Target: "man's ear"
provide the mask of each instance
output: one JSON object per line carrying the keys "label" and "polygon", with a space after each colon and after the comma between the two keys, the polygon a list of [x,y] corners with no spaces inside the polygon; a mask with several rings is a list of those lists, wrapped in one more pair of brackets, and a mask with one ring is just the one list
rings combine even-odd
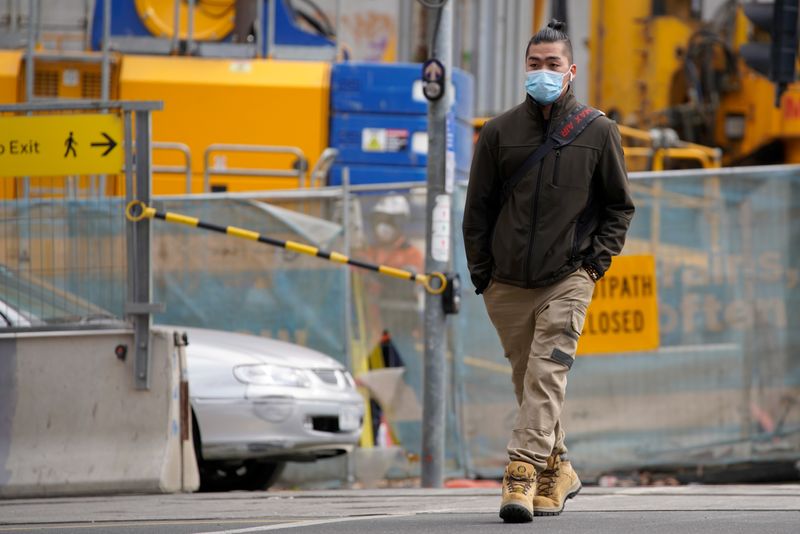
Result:
{"label": "man's ear", "polygon": [[571,80],[574,80],[576,76],[577,72],[577,67],[574,63],[570,66],[569,71],[571,74]]}

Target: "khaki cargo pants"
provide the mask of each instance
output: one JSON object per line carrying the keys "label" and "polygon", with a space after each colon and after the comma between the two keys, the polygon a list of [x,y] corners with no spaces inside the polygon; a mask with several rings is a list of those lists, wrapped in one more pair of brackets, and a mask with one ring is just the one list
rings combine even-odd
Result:
{"label": "khaki cargo pants", "polygon": [[505,354],[511,365],[514,389],[519,408],[508,446],[509,460],[531,463],[540,471],[546,467],[546,459],[554,452],[565,455],[564,433],[560,421],[567,381],[567,374],[573,363],[578,341],[595,284],[586,271],[582,268],[548,287],[526,289],[492,281],[483,294],[488,314],[499,335]]}

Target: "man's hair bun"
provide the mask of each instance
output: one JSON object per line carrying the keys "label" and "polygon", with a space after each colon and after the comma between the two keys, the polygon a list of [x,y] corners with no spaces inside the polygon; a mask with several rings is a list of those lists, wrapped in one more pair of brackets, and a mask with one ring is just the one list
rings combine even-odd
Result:
{"label": "man's hair bun", "polygon": [[553,18],[547,25],[536,33],[529,41],[525,54],[526,58],[531,45],[535,44],[539,44],[543,42],[549,43],[558,42],[563,42],[565,46],[565,52],[570,63],[572,62],[573,54],[571,42],[566,32],[566,23]]}

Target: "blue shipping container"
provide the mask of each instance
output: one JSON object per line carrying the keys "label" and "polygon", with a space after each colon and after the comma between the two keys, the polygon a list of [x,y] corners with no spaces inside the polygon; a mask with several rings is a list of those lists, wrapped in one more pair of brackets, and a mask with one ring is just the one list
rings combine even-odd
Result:
{"label": "blue shipping container", "polygon": [[[426,116],[428,107],[428,103],[422,92],[421,72],[422,64],[392,64],[347,62],[335,64],[332,69],[331,82],[332,112],[408,114]],[[459,69],[454,69],[452,77],[455,93],[455,113],[457,118],[470,123],[473,116],[473,80],[471,75]]]}
{"label": "blue shipping container", "polygon": [[[427,116],[401,115],[340,113],[333,116],[330,133],[331,145],[340,151],[336,163],[412,166],[426,167],[427,163],[428,141],[427,126]],[[471,125],[460,121],[455,121],[455,143],[456,169],[468,172],[471,161],[473,130]]]}

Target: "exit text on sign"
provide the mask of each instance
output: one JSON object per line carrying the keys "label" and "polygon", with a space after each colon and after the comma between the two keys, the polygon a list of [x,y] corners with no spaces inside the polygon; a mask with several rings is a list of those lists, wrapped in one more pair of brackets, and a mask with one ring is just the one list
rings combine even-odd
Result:
{"label": "exit text on sign", "polygon": [[119,174],[123,166],[122,134],[123,128],[120,116],[108,114],[71,114],[61,115],[0,117],[0,176],[55,176],[93,174]]}

